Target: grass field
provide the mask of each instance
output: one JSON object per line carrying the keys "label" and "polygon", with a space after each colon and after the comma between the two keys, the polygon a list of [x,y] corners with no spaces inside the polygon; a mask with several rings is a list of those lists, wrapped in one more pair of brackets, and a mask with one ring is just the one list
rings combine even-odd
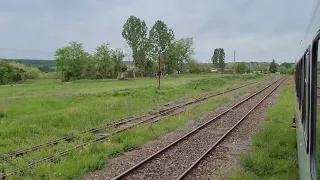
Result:
{"label": "grass field", "polygon": [[[265,79],[270,77],[253,75],[237,76],[201,75],[186,75],[178,77],[169,77],[162,80],[161,90],[156,89],[156,79],[143,78],[125,81],[107,80],[101,80],[93,81],[85,80],[72,83],[60,83],[50,79],[29,81],[27,84],[11,86],[0,86],[0,130],[0,138],[4,140],[0,142],[0,155],[64,136],[72,136],[86,129],[134,114],[144,114],[151,110],[161,108],[164,104],[181,98],[186,99],[199,96],[210,92],[218,92],[245,84],[254,81]],[[48,163],[38,166],[31,170],[26,169],[26,164],[72,145],[67,143],[62,143],[50,150],[46,149],[32,153],[29,156],[0,164],[0,171],[11,169],[11,167],[19,167],[26,170],[27,177],[41,179],[42,177],[67,179],[74,178],[92,170],[100,169],[107,159],[121,154],[146,142],[182,125],[191,118],[198,117],[201,113],[227,101],[228,100],[210,101],[210,106],[201,106],[199,112],[190,114],[191,111],[178,116],[174,116],[171,120],[152,126],[135,129],[111,140],[104,144],[91,146],[80,153],[76,152],[65,158],[57,160],[59,165]],[[85,141],[93,137],[82,137],[80,141]],[[56,173],[51,174],[54,168]]]}
{"label": "grass field", "polygon": [[278,104],[268,111],[267,118],[265,122],[253,136],[253,147],[252,151],[242,156],[241,161],[242,169],[234,174],[231,179],[234,180],[245,180],[268,179],[298,179],[299,177],[298,173],[297,160],[296,138],[295,133],[291,128],[292,118],[294,111],[294,89],[291,83],[290,85],[286,87],[282,93]]}

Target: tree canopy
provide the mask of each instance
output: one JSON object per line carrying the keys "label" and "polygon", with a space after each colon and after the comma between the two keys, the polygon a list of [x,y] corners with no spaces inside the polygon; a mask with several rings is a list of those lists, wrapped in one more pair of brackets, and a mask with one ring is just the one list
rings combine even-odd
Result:
{"label": "tree canopy", "polygon": [[237,74],[242,74],[251,72],[250,71],[250,70],[247,64],[248,63],[242,62],[238,63],[237,63],[235,67],[235,70]]}
{"label": "tree canopy", "polygon": [[270,65],[269,70],[271,73],[276,73],[278,70],[279,65],[276,63],[274,59],[273,59]]}
{"label": "tree canopy", "polygon": [[169,28],[163,21],[157,20],[148,33],[147,32],[148,29],[145,22],[134,16],[130,16],[126,22],[123,29],[122,36],[125,38],[133,53],[133,57],[135,64],[135,66],[141,74],[141,75],[154,74],[157,70],[158,63],[157,62],[159,57],[161,58],[161,62],[160,66],[161,70],[165,73],[172,73],[176,71],[182,72],[183,67],[186,62],[191,59],[191,57],[194,53],[194,42],[193,38],[187,38],[175,39],[173,30]]}
{"label": "tree canopy", "polygon": [[132,51],[132,53],[134,64],[137,68],[140,68],[140,71],[144,72],[144,68],[146,64],[147,59],[147,55],[146,53],[149,46],[149,42],[147,37],[147,33],[148,29],[146,24],[145,21],[142,21],[138,18],[134,16],[130,16],[126,22],[123,27],[122,35],[126,40]]}
{"label": "tree canopy", "polygon": [[217,68],[219,68],[220,72],[224,73],[225,63],[225,53],[223,48],[216,48],[215,50],[214,48],[214,52],[213,55],[211,59],[214,67]]}
{"label": "tree canopy", "polygon": [[57,70],[60,74],[63,81],[74,81],[78,79],[90,78],[91,79],[113,78],[117,77],[118,73],[122,72],[126,68],[122,61],[125,55],[121,49],[113,50],[107,42],[97,47],[96,48],[94,53],[90,54],[84,50],[82,43],[76,42],[70,42],[69,46],[66,46],[57,50],[55,54]]}

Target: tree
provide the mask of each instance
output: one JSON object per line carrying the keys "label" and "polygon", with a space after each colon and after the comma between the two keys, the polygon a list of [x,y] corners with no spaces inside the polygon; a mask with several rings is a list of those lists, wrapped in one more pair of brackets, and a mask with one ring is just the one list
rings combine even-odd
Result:
{"label": "tree", "polygon": [[96,46],[96,51],[93,56],[93,57],[96,62],[98,67],[97,72],[98,78],[104,78],[111,77],[114,73],[115,72],[114,70],[115,62],[113,58],[113,53],[110,47],[110,44],[103,44],[97,47]]}
{"label": "tree", "polygon": [[217,47],[215,50],[214,48],[214,52],[213,55],[211,59],[214,67],[217,68],[219,67],[219,50]]}
{"label": "tree", "polygon": [[225,53],[223,48],[216,48],[214,51],[213,55],[211,59],[214,67],[217,68],[219,68],[222,73],[224,72],[225,62]]}
{"label": "tree", "polygon": [[275,61],[274,59],[273,59],[270,65],[269,70],[271,73],[276,73],[278,70],[278,65]]}
{"label": "tree", "polygon": [[164,65],[164,69],[168,68],[168,70],[171,70],[169,66],[175,63],[172,63],[170,58],[168,58],[169,54],[169,50],[173,47],[174,34],[171,28],[169,30],[167,26],[163,21],[159,20],[153,25],[149,33],[149,39],[151,50],[154,54],[156,54],[161,57],[162,63],[160,64]]}
{"label": "tree", "polygon": [[171,73],[174,70],[180,71],[182,74],[184,63],[191,59],[191,57],[194,53],[194,50],[193,43],[194,45],[193,38],[181,38],[183,39],[176,40],[173,44],[171,49],[170,50],[168,58],[170,60],[167,65],[167,72]]}
{"label": "tree", "polygon": [[280,73],[283,74],[287,74],[288,73],[288,69],[284,66],[280,66]]}
{"label": "tree", "polygon": [[283,66],[287,68],[288,69],[295,63],[291,63],[285,62],[283,63],[281,63],[280,66],[281,68]]}
{"label": "tree", "polygon": [[123,27],[122,35],[126,40],[132,50],[132,54],[135,67],[137,67],[141,69],[144,69],[146,63],[147,57],[146,50],[149,46],[149,42],[147,38],[147,27],[145,21],[142,21],[138,18],[134,16],[130,16],[126,22]]}
{"label": "tree", "polygon": [[196,60],[190,60],[188,63],[189,69],[189,73],[201,73],[202,69],[201,64],[200,66],[200,62],[199,64]]}
{"label": "tree", "polygon": [[194,39],[192,38],[182,38],[175,41],[174,46],[173,52],[175,52],[175,57],[177,62],[179,66],[176,70],[180,70],[181,74],[183,70],[183,64],[187,61],[191,59],[191,57],[194,53]]}
{"label": "tree", "polygon": [[248,65],[244,62],[239,62],[241,63],[237,63],[235,67],[235,70],[237,74],[241,74],[248,73],[250,71]]}
{"label": "tree", "polygon": [[290,74],[294,74],[294,70],[296,69],[296,65],[294,64],[293,63],[289,69],[287,69],[287,73]]}
{"label": "tree", "polygon": [[112,51],[112,55],[114,63],[114,78],[116,78],[115,75],[119,76],[119,73],[121,73],[125,71],[126,70],[126,66],[124,65],[122,61],[125,56],[124,52],[120,49],[115,49],[117,50]]}
{"label": "tree", "polygon": [[220,48],[219,49],[219,58],[218,62],[220,70],[223,74],[224,71],[225,63],[225,54],[224,49]]}
{"label": "tree", "polygon": [[57,72],[60,72],[62,76],[62,80],[66,81],[73,80],[73,81],[77,79],[84,78],[86,77],[86,71],[90,54],[84,51],[82,43],[80,43],[72,41],[69,46],[64,47],[57,50],[55,54],[56,64],[57,68]]}

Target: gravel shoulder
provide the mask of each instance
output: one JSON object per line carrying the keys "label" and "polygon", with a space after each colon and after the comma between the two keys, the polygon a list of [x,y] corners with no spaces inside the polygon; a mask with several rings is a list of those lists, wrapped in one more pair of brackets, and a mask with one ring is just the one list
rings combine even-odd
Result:
{"label": "gravel shoulder", "polygon": [[240,163],[239,159],[241,154],[246,151],[250,151],[252,142],[251,139],[252,134],[257,130],[259,126],[265,119],[268,109],[277,104],[281,94],[282,90],[291,82],[287,79],[247,117],[218,147],[209,153],[206,157],[185,179],[189,180],[194,179],[208,179],[221,180],[227,179],[231,176],[232,172],[240,167]]}

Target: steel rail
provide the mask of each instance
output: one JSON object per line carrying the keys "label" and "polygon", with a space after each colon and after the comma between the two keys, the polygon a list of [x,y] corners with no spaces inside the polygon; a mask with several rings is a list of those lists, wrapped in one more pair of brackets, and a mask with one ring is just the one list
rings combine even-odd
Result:
{"label": "steel rail", "polygon": [[284,78],[274,89],[265,96],[252,108],[233,126],[222,136],[214,144],[200,157],[185,171],[177,178],[177,180],[181,180],[182,179],[196,167],[200,162],[202,160],[215,148],[216,148],[218,144],[222,142],[227,136],[228,135],[244,120],[247,116],[263,102],[267,97],[277,89],[286,78]]}
{"label": "steel rail", "polygon": [[283,80],[286,78],[281,78],[270,84],[258,91],[241,101],[230,108],[224,111],[208,121],[200,126],[196,128],[182,137],[173,142],[155,153],[148,157],[132,167],[128,169],[114,178],[113,179],[113,180],[117,180],[120,179],[144,164],[158,155],[167,150],[181,141],[185,139],[199,130],[203,128],[211,123],[216,119],[222,116],[236,107],[250,99],[271,86],[275,84],[283,79]]}

